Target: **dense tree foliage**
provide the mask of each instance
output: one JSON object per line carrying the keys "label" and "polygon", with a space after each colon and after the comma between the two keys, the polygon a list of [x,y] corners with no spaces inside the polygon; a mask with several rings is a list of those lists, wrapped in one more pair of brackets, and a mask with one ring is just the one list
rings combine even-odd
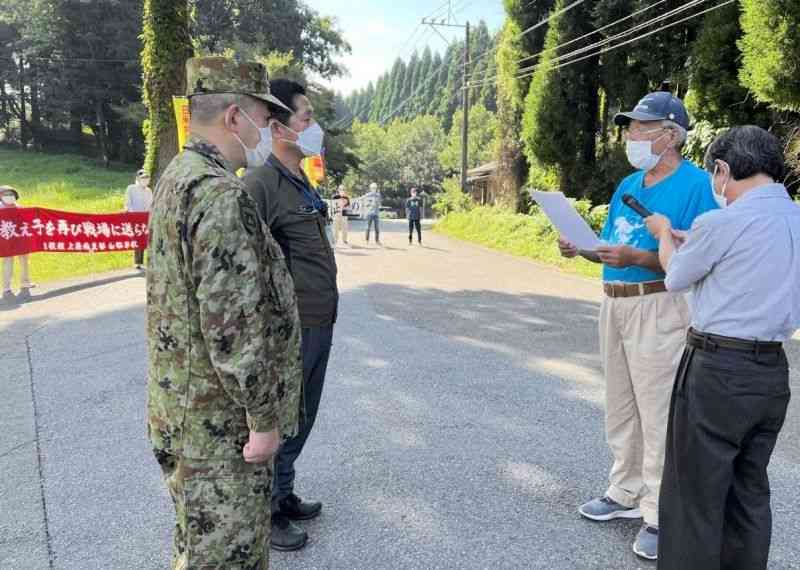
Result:
{"label": "dense tree foliage", "polygon": [[[161,2],[140,0],[0,0],[0,140],[27,148],[84,153],[111,161],[122,161],[141,164],[145,156],[145,138],[149,139],[147,165],[156,171],[177,149],[170,97],[183,92],[183,61],[194,54],[221,53],[266,61],[291,54],[290,59],[307,72],[323,78],[333,78],[344,72],[338,57],[351,50],[332,18],[320,15],[300,0],[198,0]],[[332,144],[333,163],[344,169],[354,162],[336,141]],[[336,112],[333,92],[319,89],[318,108],[331,107],[331,119]],[[149,96],[149,110],[144,104]]]}
{"label": "dense tree foliage", "polygon": [[[410,119],[420,115],[433,115],[439,118],[445,130],[449,131],[455,116],[461,109],[464,68],[464,41],[450,43],[443,56],[438,53],[434,56],[428,46],[421,53],[415,51],[407,62],[399,58],[394,63],[391,70],[379,77],[365,88],[354,92],[345,99],[347,107],[345,114],[364,122],[368,121],[385,123],[394,119]],[[495,40],[484,21],[473,30],[470,48],[471,59],[475,61],[473,68],[476,74],[493,74],[496,67],[493,54]],[[480,104],[493,112],[496,108],[496,87],[491,83],[471,89],[471,104]]]}

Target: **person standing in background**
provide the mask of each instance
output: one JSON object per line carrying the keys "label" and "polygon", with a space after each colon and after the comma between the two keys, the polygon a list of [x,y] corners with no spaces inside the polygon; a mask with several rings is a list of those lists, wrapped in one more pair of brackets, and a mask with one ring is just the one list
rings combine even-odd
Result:
{"label": "person standing in background", "polygon": [[375,231],[375,236],[377,245],[381,245],[380,236],[380,210],[382,202],[382,197],[377,184],[373,182],[370,185],[370,192],[364,196],[365,201],[367,226],[366,235],[366,242],[369,243],[371,229],[374,223]]}
{"label": "person standing in background", "polygon": [[[12,290],[12,283],[14,271],[14,257],[5,257],[3,260],[2,283],[2,301],[9,303],[13,303],[17,299]],[[29,256],[25,254],[16,257],[19,261],[21,274],[21,283],[19,297],[24,298],[30,297],[30,289],[36,286],[30,281]],[[19,194],[17,190],[10,186],[0,186],[0,209],[5,208],[17,208],[17,202],[19,199]]]}
{"label": "person standing in background", "polygon": [[[152,191],[149,186],[150,182],[150,176],[143,168],[137,172],[134,184],[128,186],[126,192],[126,212],[150,212],[153,199]],[[144,261],[144,249],[138,249],[134,251],[134,261],[136,269],[142,270]]]}
{"label": "person standing in background", "polygon": [[416,229],[419,244],[421,245],[422,238],[421,231],[421,217],[422,201],[418,196],[417,188],[412,188],[410,192],[411,196],[406,202],[405,206],[409,227],[409,245],[412,244],[413,231]]}
{"label": "person standing in background", "polygon": [[337,193],[333,197],[333,244],[336,245],[341,237],[344,244],[348,245],[348,220],[344,213],[344,209],[348,207],[350,203],[350,199],[345,193],[344,186],[340,186]]}

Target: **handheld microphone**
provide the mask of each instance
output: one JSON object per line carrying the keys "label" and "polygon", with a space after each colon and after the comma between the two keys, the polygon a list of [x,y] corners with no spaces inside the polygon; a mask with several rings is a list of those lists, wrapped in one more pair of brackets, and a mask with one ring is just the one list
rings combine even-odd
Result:
{"label": "handheld microphone", "polygon": [[622,198],[623,203],[625,204],[633,210],[638,214],[644,218],[650,217],[654,214],[640,203],[636,198],[629,194],[624,194]]}

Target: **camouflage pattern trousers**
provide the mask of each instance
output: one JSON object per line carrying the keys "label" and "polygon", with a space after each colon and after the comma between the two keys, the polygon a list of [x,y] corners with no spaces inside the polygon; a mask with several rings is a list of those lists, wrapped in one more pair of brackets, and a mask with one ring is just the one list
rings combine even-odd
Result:
{"label": "camouflage pattern trousers", "polygon": [[256,465],[246,464],[243,459],[223,460],[192,460],[178,456],[155,452],[174,503],[176,514],[172,563],[172,570],[267,570],[269,564],[270,504],[273,469],[272,462]]}

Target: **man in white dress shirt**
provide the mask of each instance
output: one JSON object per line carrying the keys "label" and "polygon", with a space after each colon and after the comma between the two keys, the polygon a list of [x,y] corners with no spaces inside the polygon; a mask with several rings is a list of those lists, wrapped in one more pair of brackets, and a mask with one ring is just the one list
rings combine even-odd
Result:
{"label": "man in white dress shirt", "polygon": [[[127,187],[126,195],[126,212],[150,212],[153,199],[152,191],[149,186],[150,182],[150,176],[144,169],[140,169],[137,173],[135,183]],[[136,269],[142,270],[144,259],[144,249],[138,249],[134,251],[134,261]]]}

